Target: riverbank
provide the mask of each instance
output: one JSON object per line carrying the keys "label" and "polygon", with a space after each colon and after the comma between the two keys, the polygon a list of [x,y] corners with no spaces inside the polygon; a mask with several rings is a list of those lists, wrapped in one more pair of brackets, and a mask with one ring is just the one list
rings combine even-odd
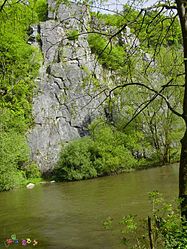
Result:
{"label": "riverbank", "polygon": [[[120,167],[119,169],[112,171],[102,173],[95,175],[88,175],[85,177],[83,176],[82,178],[81,169],[79,174],[79,168],[78,170],[74,170],[76,171],[72,178],[68,179],[64,179],[64,176],[62,175],[64,172],[65,171],[60,167],[55,169],[50,179],[49,177],[48,180],[54,180],[58,182],[67,182],[84,180],[103,177],[108,176],[113,176],[125,173],[128,173],[136,171],[147,170],[153,168],[168,166],[177,164],[179,161],[174,162],[170,163],[164,164],[157,162],[150,162],[145,163],[145,159],[142,164],[142,162],[131,167]],[[65,172],[67,175],[68,173],[69,172]]]}
{"label": "riverbank", "polygon": [[27,188],[27,187],[30,183],[36,185],[50,184],[56,182],[69,182],[80,181],[84,180],[95,179],[104,177],[109,176],[116,176],[121,174],[135,172],[135,171],[148,170],[154,168],[155,168],[174,165],[180,162],[177,162],[179,161],[175,162],[171,163],[173,164],[163,164],[155,163],[139,164],[138,168],[137,165],[133,167],[129,168],[125,168],[115,171],[108,173],[98,175],[94,177],[85,178],[79,179],[60,180],[58,175],[58,171],[49,175],[44,175],[40,177],[29,177],[31,178],[22,177],[18,178],[14,187],[15,189],[22,188]]}

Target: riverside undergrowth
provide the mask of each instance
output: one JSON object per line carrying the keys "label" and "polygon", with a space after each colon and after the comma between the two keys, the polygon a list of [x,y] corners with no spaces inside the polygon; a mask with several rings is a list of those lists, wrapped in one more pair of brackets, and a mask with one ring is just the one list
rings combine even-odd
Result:
{"label": "riverside undergrowth", "polygon": [[151,150],[151,145],[146,141],[143,133],[139,130],[135,130],[133,126],[129,127],[128,132],[124,132],[116,127],[107,122],[103,119],[97,119],[91,123],[88,129],[89,136],[74,140],[68,143],[68,145],[62,145],[62,148],[59,160],[53,172],[54,179],[58,181],[64,181],[79,180],[114,174],[122,172],[128,172],[134,170],[152,166],[159,163],[159,161],[156,152],[146,156],[144,153],[145,148]]}
{"label": "riverside undergrowth", "polygon": [[[146,218],[141,218],[135,215],[130,214],[124,217],[119,221],[121,233],[120,231],[121,242],[124,244],[124,248],[133,249],[175,249],[187,249],[187,223],[180,214],[180,200],[167,201],[163,198],[162,194],[157,191],[149,192],[149,199],[151,203],[152,210]],[[104,228],[109,231],[115,230],[115,222],[111,217],[107,217],[103,224]]]}

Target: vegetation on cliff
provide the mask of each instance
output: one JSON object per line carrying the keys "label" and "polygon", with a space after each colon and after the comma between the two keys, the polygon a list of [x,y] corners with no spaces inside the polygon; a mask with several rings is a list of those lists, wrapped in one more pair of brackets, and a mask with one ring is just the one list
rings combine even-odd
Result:
{"label": "vegetation on cliff", "polygon": [[29,149],[27,144],[25,135],[27,130],[32,124],[32,114],[31,116],[33,89],[35,85],[34,80],[37,76],[42,58],[39,50],[28,43],[29,35],[29,29],[30,25],[37,22],[44,17],[44,9],[45,2],[41,1],[34,2],[29,2],[25,4],[21,2],[12,1],[10,5],[6,5],[0,13],[0,37],[1,35],[0,45],[0,127],[0,190],[7,190],[16,186],[16,185],[27,181],[25,173],[26,166],[30,164],[29,160]]}

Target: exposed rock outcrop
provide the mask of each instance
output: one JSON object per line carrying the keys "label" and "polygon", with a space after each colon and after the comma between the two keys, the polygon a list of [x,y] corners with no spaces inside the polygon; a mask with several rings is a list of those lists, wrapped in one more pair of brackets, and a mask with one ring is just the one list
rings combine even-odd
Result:
{"label": "exposed rock outcrop", "polygon": [[42,172],[46,172],[51,170],[55,164],[58,158],[62,143],[66,143],[70,140],[83,136],[87,133],[86,127],[90,122],[99,112],[99,106],[103,98],[100,94],[97,98],[91,99],[96,95],[93,82],[104,82],[103,77],[103,71],[101,67],[97,65],[94,57],[91,53],[87,40],[87,31],[89,16],[86,6],[80,6],[75,4],[55,6],[55,2],[49,1],[48,3],[49,7],[48,20],[39,24],[38,29],[40,40],[40,44],[44,60],[40,70],[39,76],[37,80],[37,88],[33,100],[33,115],[35,125],[28,135],[28,139],[31,150],[33,160],[37,162]]}

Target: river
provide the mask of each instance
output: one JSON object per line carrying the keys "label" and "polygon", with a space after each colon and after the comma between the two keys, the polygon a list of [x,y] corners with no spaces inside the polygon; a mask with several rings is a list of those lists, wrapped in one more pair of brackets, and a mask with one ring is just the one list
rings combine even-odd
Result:
{"label": "river", "polygon": [[[35,248],[42,249],[119,249],[124,248],[120,241],[120,235],[116,230],[108,231],[104,229],[102,224],[106,217],[110,216],[114,218],[114,223],[118,224],[119,220],[125,215],[130,214],[136,214],[142,217],[147,216],[151,209],[150,203],[148,199],[148,192],[156,190],[162,193],[168,200],[177,197],[178,191],[178,165],[170,165],[162,167],[138,171],[129,173],[83,181],[76,182],[45,184],[36,186],[33,190],[23,189],[19,189],[7,192],[0,193],[0,249],[3,249],[2,242],[13,234],[16,234],[18,240],[26,238],[36,239],[39,243]],[[8,248],[23,248],[23,246],[13,244]],[[33,245],[30,245],[25,248],[33,248]]]}

